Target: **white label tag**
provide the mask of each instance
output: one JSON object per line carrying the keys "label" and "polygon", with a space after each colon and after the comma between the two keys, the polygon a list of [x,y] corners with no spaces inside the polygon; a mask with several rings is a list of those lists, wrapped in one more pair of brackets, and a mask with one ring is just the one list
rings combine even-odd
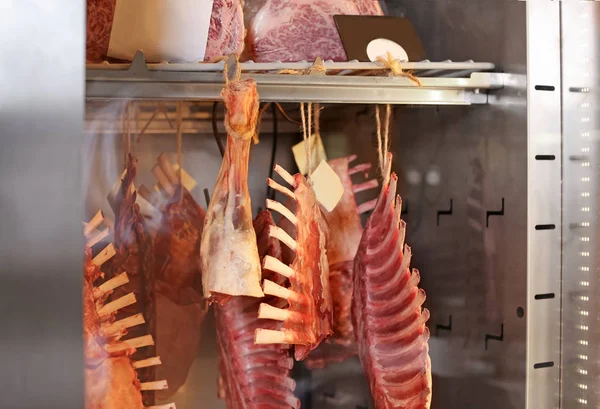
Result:
{"label": "white label tag", "polygon": [[152,62],[189,62],[200,61],[204,59],[213,4],[213,0],[117,0],[115,10],[108,52],[109,57],[127,60],[132,60],[137,50],[142,50],[147,61]]}
{"label": "white label tag", "polygon": [[[323,145],[321,137],[314,134],[310,138],[310,143],[312,148],[311,157],[311,162],[314,168],[314,164],[318,164],[322,161],[327,161],[325,150]],[[301,174],[306,175],[308,172],[306,160],[306,153],[304,143],[302,140],[301,142],[293,146],[292,149],[293,155],[298,168]]]}
{"label": "white label tag", "polygon": [[337,175],[326,161],[321,161],[319,165],[315,170],[310,177],[312,184],[313,190],[319,203],[329,212],[333,210],[342,197],[344,190],[342,183]]}

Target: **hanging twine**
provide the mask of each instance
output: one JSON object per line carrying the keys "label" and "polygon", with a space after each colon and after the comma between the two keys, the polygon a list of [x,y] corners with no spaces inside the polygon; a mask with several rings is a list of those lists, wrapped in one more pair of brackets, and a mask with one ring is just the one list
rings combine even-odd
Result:
{"label": "hanging twine", "polygon": [[180,189],[179,190],[180,195],[179,200],[181,202],[183,198],[182,172],[183,167],[182,166],[182,107],[182,102],[178,102],[177,105],[177,134],[176,132],[177,138],[177,163],[179,167],[178,170],[178,181]]}
{"label": "hanging twine", "polygon": [[309,75],[322,74],[326,74],[327,70],[322,59],[318,57],[310,68],[309,67],[308,73]]}
{"label": "hanging twine", "polygon": [[321,107],[319,103],[314,104],[314,125],[315,129],[314,133],[317,138],[320,138],[320,113],[322,108]]}
{"label": "hanging twine", "polygon": [[[241,78],[241,65],[237,56],[233,54],[232,55],[235,59],[235,68],[236,70],[235,75],[233,81],[239,81]],[[229,66],[228,64],[229,58],[224,62],[223,71],[224,76],[225,80],[226,85],[230,82],[229,77]]]}
{"label": "hanging twine", "polygon": [[384,172],[385,166],[385,162],[387,159],[387,155],[389,148],[389,137],[391,117],[391,107],[388,103],[386,106],[386,115],[384,129],[382,134],[380,114],[380,110],[378,105],[376,105],[376,117],[377,131],[378,153],[379,165],[381,174],[385,173]]}
{"label": "hanging twine", "polygon": [[399,60],[393,58],[392,54],[388,50],[387,57],[379,56],[376,60],[388,69],[390,70],[390,75],[394,76],[398,76],[405,77],[416,83],[420,88],[422,85],[421,81],[410,72],[404,71],[402,68]]}
{"label": "hanging twine", "polygon": [[126,168],[129,155],[131,151],[131,144],[130,121],[130,102],[126,100],[123,104],[122,119],[122,130],[124,150],[124,168]]}
{"label": "hanging twine", "polygon": [[303,102],[300,106],[301,110],[301,114],[303,130],[303,137],[305,150],[306,160],[306,168],[309,181],[312,171],[312,157],[311,136],[311,129],[312,113],[311,115],[312,107],[312,103],[309,103],[306,111]]}

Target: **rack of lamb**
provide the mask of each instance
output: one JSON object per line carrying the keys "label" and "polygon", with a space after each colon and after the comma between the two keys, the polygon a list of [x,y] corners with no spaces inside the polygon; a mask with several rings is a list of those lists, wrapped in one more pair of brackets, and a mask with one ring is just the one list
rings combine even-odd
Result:
{"label": "rack of lamb", "polygon": [[[99,231],[95,229],[105,220],[102,212],[98,212],[94,218],[83,227],[86,241],[84,264],[83,300],[84,357],[85,397],[85,409],[116,409],[125,407],[129,409],[143,409],[142,392],[166,389],[168,384],[165,380],[157,381],[139,382],[136,371],[162,363],[160,358],[155,356],[144,360],[133,361],[132,357],[138,348],[146,349],[155,344],[152,335],[144,335],[133,338],[124,339],[133,328],[143,325],[145,321],[143,315],[139,313],[117,320],[116,315],[125,308],[136,303],[135,294],[131,292],[110,302],[106,302],[111,294],[129,282],[129,275],[124,272],[98,285],[95,284],[104,277],[101,266],[116,255],[114,244],[109,244],[93,256],[92,247],[108,237],[109,228]],[[162,407],[176,408],[174,403]]]}
{"label": "rack of lamb", "polygon": [[256,329],[255,342],[259,344],[268,344],[279,343],[295,345],[294,355],[296,360],[302,360],[326,338],[332,334],[333,317],[331,296],[329,286],[329,273],[326,249],[328,227],[309,181],[301,174],[292,175],[277,164],[274,169],[295,190],[293,191],[268,178],[268,186],[282,193],[295,202],[296,206],[295,214],[281,203],[267,199],[267,208],[276,211],[294,225],[296,230],[295,240],[281,228],[276,226],[270,226],[270,236],[284,243],[295,254],[291,267],[274,257],[266,256],[263,260],[263,268],[288,278],[290,283],[289,288],[284,287],[268,279],[264,280],[264,293],[287,300],[289,305],[286,310],[266,303],[261,303],[258,317],[283,322],[282,330],[263,328]]}
{"label": "rack of lamb", "polygon": [[[137,193],[133,185],[136,174],[136,159],[129,153],[127,160],[126,168],[116,194],[112,203],[115,214],[114,243],[116,250],[116,255],[112,264],[113,268],[112,278],[123,271],[127,271],[129,279],[128,283],[117,288],[112,296],[117,298],[131,292],[136,296],[137,304],[126,307],[118,314],[122,315],[142,312],[145,319],[145,324],[131,329],[130,334],[135,337],[145,334],[156,335],[156,322],[155,287],[153,267],[154,263],[152,240],[148,232],[144,218],[136,201]],[[155,378],[155,367],[149,367],[140,371],[140,380],[149,381]],[[144,351],[136,354],[135,359],[141,359],[152,357],[157,354],[153,345]],[[144,403],[147,407],[155,402],[153,394],[144,395]]]}
{"label": "rack of lamb", "polygon": [[[215,310],[220,353],[220,397],[225,399],[228,409],[249,409],[270,408],[274,409],[299,408],[299,401],[293,394],[296,382],[288,376],[294,362],[290,356],[289,347],[275,344],[254,344],[254,333],[256,329],[267,326],[272,330],[279,330],[283,324],[277,321],[263,322],[257,317],[259,306],[262,300],[254,297],[234,297],[223,305],[216,305]],[[259,254],[262,260],[267,256],[280,260],[281,250],[279,241],[269,236],[269,230],[274,224],[270,211],[264,210],[259,213],[254,222]],[[284,286],[287,278],[265,270],[262,276]],[[283,308],[287,302],[283,299],[267,296],[269,302]]]}
{"label": "rack of lamb", "polygon": [[374,210],[368,220],[360,242],[354,265],[354,285],[352,303],[352,317],[361,363],[369,382],[375,408],[380,409],[400,408],[413,409],[429,408],[431,397],[431,366],[428,350],[429,331],[425,324],[429,317],[429,311],[421,308],[425,298],[424,290],[418,288],[420,277],[416,269],[410,270],[411,249],[404,245],[406,224],[401,219],[401,198],[396,196],[397,176],[391,172],[392,156],[389,152],[385,157],[382,187]]}

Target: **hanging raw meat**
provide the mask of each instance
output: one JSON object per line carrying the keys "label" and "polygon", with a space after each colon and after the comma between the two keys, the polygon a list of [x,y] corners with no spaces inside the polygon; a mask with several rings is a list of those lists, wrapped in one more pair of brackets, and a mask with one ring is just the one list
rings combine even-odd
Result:
{"label": "hanging raw meat", "polygon": [[185,382],[192,364],[196,356],[200,339],[202,323],[207,309],[207,304],[202,295],[201,282],[201,275],[199,267],[200,241],[205,215],[204,210],[198,205],[184,185],[179,183],[179,178],[165,154],[161,154],[152,172],[163,189],[163,193],[166,200],[162,209],[161,224],[157,230],[154,243],[156,282],[156,352],[162,357],[164,362],[157,370],[157,376],[168,381],[170,389],[156,393],[158,399],[164,399],[174,394]]}
{"label": "hanging raw meat", "polygon": [[[250,297],[235,297],[223,305],[217,305],[215,309],[220,355],[220,397],[225,398],[228,409],[291,408],[299,409],[299,400],[294,396],[295,382],[290,378],[289,373],[293,363],[288,347],[280,345],[254,345],[254,334],[256,329],[267,327],[272,330],[280,330],[282,323],[275,321],[266,322],[259,320],[257,315],[261,299]],[[266,255],[279,260],[282,254],[279,241],[269,236],[269,230],[274,224],[270,211],[264,210],[255,218],[254,225],[257,236],[258,250],[262,260]],[[264,277],[276,282],[280,285],[285,285],[287,278],[264,270]],[[279,298],[267,296],[268,301],[283,308],[287,302]]]}
{"label": "hanging raw meat", "polygon": [[307,180],[301,174],[291,175],[277,164],[274,169],[284,180],[294,188],[294,192],[270,179],[267,180],[271,187],[294,199],[296,206],[295,214],[279,202],[267,200],[267,208],[278,212],[296,226],[296,239],[291,238],[283,229],[276,226],[270,226],[270,236],[280,240],[294,252],[295,258],[290,267],[274,257],[266,256],[263,261],[263,268],[287,277],[291,283],[288,289],[270,280],[264,280],[264,293],[288,300],[289,307],[284,309],[265,303],[260,304],[259,317],[283,322],[282,330],[273,330],[265,328],[257,329],[255,339],[256,344],[270,344],[274,343],[295,344],[295,360],[302,360],[327,337],[332,334],[332,304],[329,286],[329,274],[326,248],[328,229],[315,195]]}
{"label": "hanging raw meat", "polygon": [[143,408],[142,392],[166,388],[166,381],[155,381],[140,383],[137,376],[136,369],[160,364],[160,358],[154,357],[144,361],[132,361],[131,356],[135,353],[137,348],[150,347],[154,342],[152,336],[148,335],[123,340],[131,328],[142,325],[144,321],[143,314],[135,314],[116,321],[117,312],[137,301],[134,293],[129,293],[108,303],[106,301],[114,291],[128,283],[128,276],[125,272],[97,286],[93,284],[104,276],[99,267],[115,255],[114,245],[110,244],[92,258],[92,246],[105,238],[108,233],[108,228],[101,232],[95,230],[103,220],[103,213],[99,212],[85,227],[84,231],[87,241],[84,263],[83,304],[84,354],[85,398],[85,409],[116,409],[125,407],[129,409]]}
{"label": "hanging raw meat", "polygon": [[250,25],[248,35],[248,43],[251,50],[252,59],[257,62],[292,62],[305,60],[313,62],[318,56],[325,60],[346,61],[346,56],[333,17],[339,15],[382,14],[379,5],[371,5],[369,0],[267,0],[260,10],[255,15]]}
{"label": "hanging raw meat", "polygon": [[344,188],[344,193],[339,203],[331,212],[323,211],[331,232],[327,246],[327,254],[329,265],[331,294],[333,303],[333,312],[334,334],[322,343],[306,360],[306,366],[310,368],[320,368],[335,362],[340,362],[357,354],[357,350],[351,318],[351,306],[353,282],[353,264],[363,230],[355,197],[356,193],[377,187],[379,182],[375,179],[357,184],[352,183],[351,176],[360,173],[367,175],[371,167],[369,163],[359,164],[350,168],[350,163],[357,159],[357,155],[327,161],[340,179]]}
{"label": "hanging raw meat", "polygon": [[225,125],[228,133],[226,149],[221,167],[207,212],[204,229],[202,233],[200,253],[204,297],[221,302],[226,301],[231,296],[245,296],[262,297],[263,293],[260,286],[261,270],[256,241],[256,237],[252,223],[251,202],[248,186],[248,166],[250,146],[255,135],[258,116],[258,94],[254,80],[230,81],[222,93],[226,108]]}
{"label": "hanging raw meat", "polygon": [[401,219],[401,199],[396,197],[397,175],[391,174],[392,154],[386,154],[382,187],[375,209],[368,220],[362,236],[354,266],[354,284],[352,306],[352,317],[358,345],[360,359],[368,380],[376,409],[405,408],[429,408],[431,397],[431,366],[428,351],[429,331],[425,324],[429,317],[429,311],[421,308],[425,298],[424,290],[418,288],[419,272],[409,268],[411,256],[410,248],[404,245],[405,224]]}
{"label": "hanging raw meat", "polygon": [[[113,277],[124,271],[128,273],[129,283],[116,289],[114,296],[118,297],[130,292],[135,293],[137,304],[123,309],[123,313],[129,314],[142,312],[146,320],[146,324],[132,329],[130,332],[133,337],[143,334],[156,334],[155,280],[153,271],[154,261],[152,246],[152,241],[150,237],[138,204],[136,204],[136,192],[132,186],[136,175],[136,159],[129,153],[125,173],[114,201],[115,219],[114,242],[117,252],[113,264]],[[155,378],[155,367],[150,367],[140,371],[140,379],[145,382]],[[144,352],[137,353],[135,359],[142,359],[156,355],[155,347],[150,347]],[[144,396],[144,405],[153,405],[154,395],[149,394]]]}

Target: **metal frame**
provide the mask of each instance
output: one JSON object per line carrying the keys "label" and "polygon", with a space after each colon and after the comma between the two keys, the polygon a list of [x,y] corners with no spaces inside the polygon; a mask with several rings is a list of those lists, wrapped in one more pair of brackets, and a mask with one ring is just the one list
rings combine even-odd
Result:
{"label": "metal frame", "polygon": [[527,395],[526,408],[531,409],[560,407],[561,306],[561,240],[562,236],[561,201],[562,126],[561,117],[560,1],[528,1],[527,5],[528,143],[528,210],[527,325]]}
{"label": "metal frame", "polygon": [[562,100],[563,136],[563,293],[562,314],[563,340],[561,362],[561,406],[568,409],[598,407],[600,397],[595,387],[600,371],[596,325],[599,310],[598,293],[600,286],[598,278],[598,221],[600,217],[599,205],[598,174],[599,141],[596,136],[600,128],[600,117],[598,109],[600,105],[600,76],[598,69],[600,58],[600,30],[598,23],[600,16],[600,2],[571,1],[561,3],[561,24],[563,96]]}
{"label": "metal frame", "polygon": [[84,90],[85,4],[78,0],[30,0],[1,2],[0,53],[4,62],[0,70],[0,226],[0,321],[2,328],[0,338],[0,391],[3,407],[15,409],[48,408],[79,409],[84,408],[82,316],[83,241],[81,227],[81,145],[84,109]]}
{"label": "metal frame", "polygon": [[[308,101],[324,103],[370,103],[456,105],[483,104],[487,102],[487,90],[503,88],[504,74],[473,71],[494,69],[494,64],[467,62],[462,63],[442,62],[438,63],[424,62],[407,64],[409,68],[420,70],[425,75],[445,73],[450,77],[420,77],[422,87],[406,77],[334,75],[299,75],[277,74],[272,72],[283,69],[302,70],[310,68],[311,64],[305,62],[291,64],[281,63],[267,64],[241,63],[242,78],[254,78],[257,82],[261,101],[293,102]],[[167,99],[205,101],[219,100],[223,84],[223,63],[207,64],[196,64],[197,69],[192,71],[193,66],[189,64],[146,64],[142,54],[138,53],[130,66],[119,64],[116,68],[109,64],[88,66],[86,81],[86,95],[88,99]],[[326,62],[325,70],[346,71],[360,70],[364,71],[381,70],[382,66],[372,63],[340,63]],[[451,75],[464,75],[457,79]]]}

